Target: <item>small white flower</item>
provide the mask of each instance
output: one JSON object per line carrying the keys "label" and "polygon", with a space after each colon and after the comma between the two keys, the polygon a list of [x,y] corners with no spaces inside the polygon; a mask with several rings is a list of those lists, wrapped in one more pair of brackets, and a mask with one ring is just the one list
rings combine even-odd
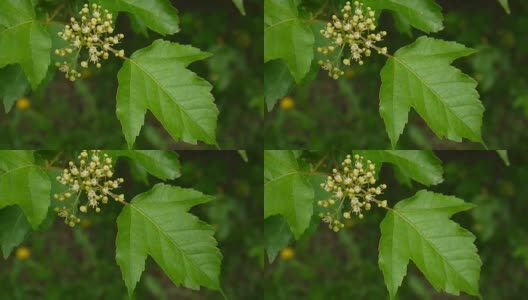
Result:
{"label": "small white flower", "polygon": [[97,207],[98,205],[98,203],[96,199],[94,198],[89,198],[89,202],[88,204],[92,207]]}
{"label": "small white flower", "polygon": [[67,65],[63,65],[58,69],[61,71],[65,73],[68,73],[69,69],[69,66]]}

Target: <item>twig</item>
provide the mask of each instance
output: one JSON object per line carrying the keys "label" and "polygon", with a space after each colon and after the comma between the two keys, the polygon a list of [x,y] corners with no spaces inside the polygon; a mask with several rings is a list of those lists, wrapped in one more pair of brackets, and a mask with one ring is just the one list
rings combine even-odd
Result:
{"label": "twig", "polygon": [[52,14],[51,17],[48,18],[48,21],[55,19],[54,18],[63,7],[64,9],[64,3],[65,2],[61,3],[62,4],[58,6]]}

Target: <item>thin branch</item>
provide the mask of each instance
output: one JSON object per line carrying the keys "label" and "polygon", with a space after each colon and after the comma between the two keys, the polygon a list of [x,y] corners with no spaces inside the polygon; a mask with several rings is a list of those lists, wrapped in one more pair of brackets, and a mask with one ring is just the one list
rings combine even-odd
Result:
{"label": "thin branch", "polygon": [[64,2],[60,4],[55,10],[52,14],[47,20],[49,21],[53,20],[62,8],[64,8],[64,4],[65,4]]}
{"label": "thin branch", "polygon": [[320,8],[312,17],[310,20],[310,21],[315,20],[318,16],[322,14],[327,5],[329,1],[326,1]]}
{"label": "thin branch", "polygon": [[[374,45],[369,45],[371,46],[367,46],[374,49],[378,51],[378,53],[379,53],[389,58],[394,57],[390,54],[388,53],[383,53],[380,48]],[[361,39],[365,42],[368,41],[362,36],[361,35]]]}
{"label": "thin branch", "polygon": [[35,22],[40,24],[47,25],[66,25],[69,24],[65,22],[51,21],[43,21],[35,20]]}
{"label": "thin branch", "polygon": [[129,205],[129,203],[123,200],[115,199],[114,200],[126,206],[127,205]]}
{"label": "thin branch", "polygon": [[116,56],[121,58],[125,60],[129,60],[129,58],[128,57],[124,55],[122,56],[118,55],[119,51],[115,49],[111,48],[113,47],[108,47],[108,51],[109,50],[115,54],[116,54]]}
{"label": "thin branch", "polygon": [[47,170],[58,170],[62,171],[63,169],[63,168],[52,166],[44,166],[46,167],[42,167],[42,169]]}
{"label": "thin branch", "polygon": [[46,165],[46,168],[52,168],[54,163],[57,162],[57,161],[63,153],[65,151],[60,151],[60,152],[56,154],[54,158]]}
{"label": "thin branch", "polygon": [[312,172],[314,172],[318,170],[318,169],[324,161],[328,155],[328,153],[324,155],[317,163],[313,169],[312,167]]}

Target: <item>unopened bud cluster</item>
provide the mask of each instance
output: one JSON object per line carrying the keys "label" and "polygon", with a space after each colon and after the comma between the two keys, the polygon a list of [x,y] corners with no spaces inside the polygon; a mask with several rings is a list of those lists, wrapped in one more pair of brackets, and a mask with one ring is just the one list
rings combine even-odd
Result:
{"label": "unopened bud cluster", "polygon": [[54,195],[54,199],[63,202],[68,201],[72,198],[75,198],[73,203],[69,207],[65,206],[54,208],[58,216],[64,218],[67,225],[73,227],[81,220],[76,216],[78,202],[83,191],[86,195],[87,199],[87,203],[79,207],[79,212],[86,213],[91,208],[100,213],[99,203],[107,204],[110,197],[117,201],[124,201],[124,194],[115,194],[111,191],[118,188],[124,182],[123,178],[118,178],[112,181],[113,175],[112,159],[106,154],[101,155],[100,150],[93,150],[89,151],[83,150],[78,157],[78,165],[72,161],[69,162],[69,168],[64,169],[62,176],[55,178],[62,184],[68,186],[68,190]]}
{"label": "unopened bud cluster", "polygon": [[324,190],[333,194],[330,199],[318,201],[318,206],[330,210],[319,214],[323,222],[328,223],[328,227],[336,232],[345,226],[341,219],[351,219],[353,213],[360,219],[364,219],[363,210],[367,211],[371,209],[373,203],[378,205],[378,207],[387,207],[387,201],[377,199],[387,187],[384,183],[376,186],[375,169],[375,165],[368,159],[366,164],[363,164],[363,157],[356,154],[353,161],[351,156],[347,155],[346,159],[342,163],[342,170],[333,169],[332,176],[328,176],[326,182],[320,185]]}
{"label": "unopened bud cluster", "polygon": [[326,28],[320,31],[323,36],[332,41],[331,45],[322,47],[318,47],[317,51],[326,56],[332,56],[334,59],[319,60],[318,62],[322,69],[327,70],[329,76],[337,80],[344,72],[340,65],[350,66],[352,61],[356,61],[360,65],[364,64],[363,57],[369,57],[372,53],[372,49],[382,54],[387,54],[387,47],[379,48],[375,47],[375,43],[382,40],[386,36],[387,32],[383,31],[378,33],[374,32],[376,28],[375,21],[375,12],[369,6],[364,11],[362,3],[355,1],[353,8],[350,2],[346,2],[345,6],[341,10],[342,14],[341,18],[336,15],[332,15],[332,22],[327,23]]}
{"label": "unopened bud cluster", "polygon": [[57,33],[62,39],[71,43],[70,46],[60,49],[55,50],[55,54],[64,57],[73,55],[71,62],[64,61],[56,64],[60,71],[64,72],[67,79],[74,81],[81,75],[77,68],[77,63],[80,53],[83,48],[87,48],[87,57],[82,59],[80,64],[82,68],[87,68],[90,63],[94,64],[97,68],[101,67],[100,59],[109,59],[109,52],[113,52],[117,57],[124,57],[124,50],[117,50],[112,47],[119,43],[124,38],[123,34],[111,35],[114,31],[112,16],[107,10],[102,11],[101,6],[93,3],[90,10],[90,5],[86,4],[79,13],[81,19],[79,23],[73,16],[70,20],[72,25],[66,25],[64,31]]}

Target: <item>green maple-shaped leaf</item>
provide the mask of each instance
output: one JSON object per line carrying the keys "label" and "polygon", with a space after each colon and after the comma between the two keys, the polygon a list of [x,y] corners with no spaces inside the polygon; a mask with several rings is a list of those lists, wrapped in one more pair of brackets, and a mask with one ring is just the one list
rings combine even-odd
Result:
{"label": "green maple-shaped leaf", "polygon": [[477,84],[475,80],[449,64],[458,58],[472,54],[474,50],[457,43],[444,41],[426,37],[420,37],[412,44],[399,49],[394,56],[388,59],[381,72],[382,83],[380,93],[380,111],[393,147],[397,144],[399,138],[408,120],[408,114],[411,107],[415,109],[437,136],[460,142],[462,138],[467,138],[473,141],[483,143],[481,135],[481,128],[484,109],[475,88]]}
{"label": "green maple-shaped leaf", "polygon": [[174,139],[181,139],[186,142],[195,144],[199,139],[209,144],[216,144],[215,134],[218,111],[210,92],[212,88],[211,84],[186,68],[190,63],[207,58],[211,55],[195,48],[162,40],[156,40],[151,46],[137,51],[125,62],[118,74],[119,85],[117,93],[117,116],[122,125],[123,132],[130,148],[133,144],[143,125],[145,112],[149,109]]}
{"label": "green maple-shaped leaf", "polygon": [[388,163],[393,165],[398,168],[402,175],[428,186],[438,184],[443,181],[443,171],[441,162],[432,151],[420,150],[361,150],[353,152],[364,156],[367,159],[371,160],[375,163],[377,172],[381,167],[381,163]]}
{"label": "green maple-shaped leaf", "polygon": [[278,214],[282,215],[289,225],[295,237],[299,238],[309,225],[313,210],[314,191],[306,176],[302,175],[298,164],[294,154],[292,151],[273,150],[265,151],[264,158],[265,196],[264,194],[264,218]]}
{"label": "green maple-shaped leaf", "polygon": [[509,5],[508,0],[498,0],[501,5],[507,13],[508,14],[510,14],[511,13]]}
{"label": "green maple-shaped leaf", "polygon": [[213,227],[201,221],[187,211],[194,206],[211,201],[213,197],[205,195],[197,191],[161,184],[157,184],[149,191],[135,197],[122,211],[117,220],[118,230],[116,241],[116,260],[121,269],[123,278],[131,296],[145,267],[145,260],[149,254],[176,285],[182,285],[188,288],[197,289],[201,286],[216,290],[220,289],[219,278],[222,256],[213,237],[214,231]]}
{"label": "green maple-shaped leaf", "polygon": [[393,12],[396,16],[398,21],[403,22],[404,25],[408,26],[412,26],[426,33],[437,32],[443,29],[443,19],[441,7],[433,0],[366,0],[364,2],[365,6],[371,6],[375,11],[382,10],[388,10]]}
{"label": "green maple-shaped leaf", "polygon": [[22,209],[17,206],[11,206],[0,209],[0,245],[4,258],[8,257],[13,249],[18,246],[22,242],[32,229],[31,225],[28,221]]}
{"label": "green maple-shaped leaf", "polygon": [[508,150],[496,150],[496,151],[499,156],[503,161],[506,166],[510,166],[510,163],[508,154]]}
{"label": "green maple-shaped leaf", "polygon": [[0,4],[0,68],[10,64],[20,64],[30,83],[32,88],[36,89],[46,75],[50,61],[51,40],[48,32],[43,24],[38,23],[33,7],[30,0],[2,0]]}
{"label": "green maple-shaped leaf", "polygon": [[391,299],[394,298],[407,270],[407,264],[412,260],[436,290],[441,290],[457,295],[462,291],[472,295],[479,295],[478,283],[480,274],[481,261],[477,253],[477,249],[473,243],[475,239],[474,235],[449,219],[455,213],[471,209],[474,205],[454,197],[421,190],[412,197],[398,202],[395,207],[388,212],[381,224],[381,237],[379,247],[379,265],[383,273]]}
{"label": "green maple-shaped leaf", "polygon": [[0,70],[0,99],[3,99],[4,107],[6,113],[8,113],[16,101],[22,97],[25,93],[29,86],[26,75],[20,65],[10,65]]}
{"label": "green maple-shaped leaf", "polygon": [[244,4],[243,0],[232,0],[232,1],[237,8],[240,12],[241,14],[245,16],[246,12],[245,11]]}
{"label": "green maple-shaped leaf", "polygon": [[107,150],[106,153],[115,158],[120,157],[126,157],[134,162],[143,170],[163,180],[174,179],[181,176],[180,169],[179,157],[177,153],[172,151],[158,150]]}
{"label": "green maple-shaped leaf", "polygon": [[313,47],[315,39],[309,25],[303,20],[299,18],[297,7],[297,2],[292,0],[264,0],[264,63],[276,59],[282,59],[288,67],[296,82],[300,82],[309,71],[313,57]]}
{"label": "green maple-shaped leaf", "polygon": [[279,99],[285,96],[290,90],[294,86],[295,82],[285,63],[281,60],[272,60],[274,61],[267,62],[264,66],[264,96],[268,111],[271,111]]}
{"label": "green maple-shaped leaf", "polygon": [[266,251],[267,253],[269,262],[273,263],[280,250],[284,248],[289,244],[292,239],[292,234],[289,226],[287,222],[282,217],[277,215],[268,218],[264,220],[264,235]]}
{"label": "green maple-shaped leaf", "polygon": [[30,223],[35,230],[45,218],[50,204],[51,183],[48,176],[40,167],[34,164],[33,151],[26,150],[12,151],[0,151],[0,169],[3,173],[0,173],[0,208],[12,205],[18,205],[22,210]]}
{"label": "green maple-shaped leaf", "polygon": [[172,34],[179,32],[179,21],[178,10],[173,6],[169,0],[151,0],[147,1],[141,0],[95,0],[94,2],[101,4],[102,8],[112,11],[121,11],[130,13],[131,15],[140,20],[143,25],[163,35]]}

